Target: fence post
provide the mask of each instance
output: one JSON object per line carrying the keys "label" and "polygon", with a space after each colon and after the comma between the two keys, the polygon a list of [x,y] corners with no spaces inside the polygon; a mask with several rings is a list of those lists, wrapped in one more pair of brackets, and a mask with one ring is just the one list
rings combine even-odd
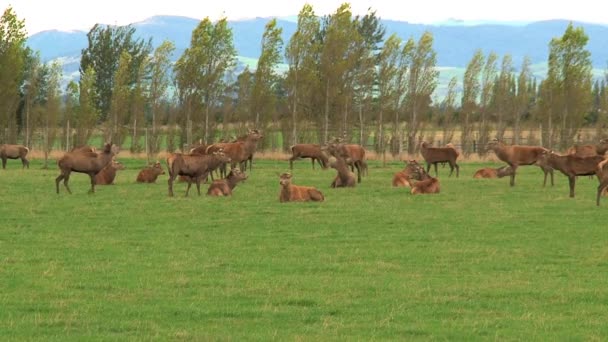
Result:
{"label": "fence post", "polygon": [[147,163],[150,164],[150,151],[149,146],[148,133],[148,129],[146,126],[145,131],[145,148],[147,159]]}

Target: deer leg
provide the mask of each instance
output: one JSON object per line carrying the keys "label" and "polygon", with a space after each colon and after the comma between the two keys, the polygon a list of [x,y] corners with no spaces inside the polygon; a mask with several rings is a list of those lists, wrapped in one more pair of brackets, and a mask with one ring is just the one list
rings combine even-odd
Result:
{"label": "deer leg", "polygon": [[185,197],[187,197],[192,183],[192,178],[190,177],[188,177],[188,185],[186,190]]}
{"label": "deer leg", "polygon": [[59,184],[64,177],[63,173],[61,173],[56,179],[56,193],[59,194]]}
{"label": "deer leg", "polygon": [[574,198],[575,196],[575,185],[576,177],[574,176],[569,176],[569,182],[570,192],[569,197]]}
{"label": "deer leg", "polygon": [[89,174],[91,183],[91,189],[89,190],[89,194],[93,194],[95,191],[95,175],[93,174]]}
{"label": "deer leg", "polygon": [[514,186],[515,184],[516,168],[517,170],[518,165],[514,164],[512,166],[510,163],[511,169],[512,167],[513,172],[510,177],[510,186]]}
{"label": "deer leg", "polygon": [[430,170],[431,164],[432,163],[427,162],[427,166],[426,173],[428,174]]}
{"label": "deer leg", "polygon": [[63,178],[64,185],[67,190],[69,194],[73,194],[72,193],[69,187],[68,183],[70,175],[70,173],[68,173],[64,175]]}
{"label": "deer leg", "polygon": [[169,173],[168,186],[168,194],[171,198],[172,197],[174,196],[173,191],[173,183],[175,176],[174,178],[173,174]]}
{"label": "deer leg", "polygon": [[551,179],[551,186],[554,186],[554,170],[553,169],[549,170],[549,171]]}
{"label": "deer leg", "polygon": [[201,196],[200,187],[201,176],[195,178],[197,179],[195,180],[197,189],[198,195]]}
{"label": "deer leg", "polygon": [[604,182],[600,182],[600,184],[598,187],[596,203],[597,206],[601,205],[600,204],[600,200],[602,193],[607,186],[608,188],[608,181],[602,181]]}
{"label": "deer leg", "polygon": [[7,160],[6,158],[2,158],[2,168],[5,169],[6,169],[6,164]]}
{"label": "deer leg", "polygon": [[547,178],[548,174],[548,171],[543,169],[544,175],[543,187],[547,186],[546,185]]}
{"label": "deer leg", "polygon": [[433,163],[433,164],[436,175],[436,177],[438,177],[438,173],[437,162]]}
{"label": "deer leg", "polygon": [[354,164],[357,170],[357,175],[358,183],[361,183],[361,166],[359,162],[355,162]]}

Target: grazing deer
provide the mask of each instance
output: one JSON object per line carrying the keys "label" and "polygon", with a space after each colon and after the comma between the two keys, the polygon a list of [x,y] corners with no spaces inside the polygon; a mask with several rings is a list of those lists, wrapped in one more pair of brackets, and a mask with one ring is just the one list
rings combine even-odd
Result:
{"label": "grazing deer", "polygon": [[6,165],[7,159],[21,159],[22,163],[22,168],[29,168],[29,161],[26,157],[29,152],[29,148],[25,146],[21,145],[16,145],[4,144],[0,146],[0,157],[2,160],[2,168],[6,170]]}
{"label": "grazing deer", "polygon": [[65,188],[70,194],[72,193],[68,184],[71,172],[85,173],[89,175],[91,182],[91,188],[88,193],[94,193],[96,182],[95,176],[112,161],[113,156],[118,152],[117,146],[109,143],[104,146],[103,151],[99,153],[91,152],[67,152],[63,157],[58,160],[58,165],[60,169],[61,173],[56,179],[56,191],[59,195],[59,183],[63,180]]}
{"label": "grazing deer", "polygon": [[324,201],[324,196],[319,190],[314,187],[300,186],[292,184],[292,175],[289,173],[284,173],[279,175],[281,188],[279,199],[281,203],[287,202],[300,201]]}
{"label": "grazing deer", "polygon": [[[490,140],[486,146],[487,150],[493,150],[496,156],[501,160],[507,163],[511,168],[513,172],[510,176],[510,185],[514,187],[517,167],[527,165],[538,165],[538,161],[543,153],[547,151],[544,147],[536,146],[506,145],[497,139]],[[545,183],[546,181],[547,172],[551,174],[552,183],[553,185],[553,171],[548,169],[544,166],[539,165],[545,174]]]}
{"label": "grazing deer", "polygon": [[325,169],[328,167],[328,158],[322,150],[321,145],[315,144],[298,144],[291,146],[292,156],[289,160],[290,167],[293,171],[293,161],[302,158],[311,158],[313,171],[315,168],[315,161],[317,161],[322,168]]}
{"label": "grazing deer", "polygon": [[449,176],[451,176],[456,167],[456,177],[460,176],[459,175],[459,166],[456,162],[459,155],[458,151],[452,147],[431,147],[427,142],[423,141],[420,145],[420,152],[426,162],[427,166],[426,170],[427,174],[430,170],[431,165],[434,165],[436,176],[438,175],[437,164],[440,163],[447,162],[450,167],[450,172]]}
{"label": "grazing deer", "polygon": [[225,179],[216,180],[212,182],[207,191],[207,195],[214,196],[231,196],[234,189],[238,183],[247,179],[248,177],[247,175],[234,167]]}

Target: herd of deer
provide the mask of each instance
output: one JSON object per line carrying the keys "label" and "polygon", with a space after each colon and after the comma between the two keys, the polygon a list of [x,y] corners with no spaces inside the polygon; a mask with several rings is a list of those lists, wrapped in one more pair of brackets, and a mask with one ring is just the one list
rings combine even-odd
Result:
{"label": "herd of deer", "polygon": [[[200,183],[211,177],[212,181],[206,193],[211,196],[230,196],[238,183],[247,179],[246,171],[248,162],[250,170],[258,141],[264,136],[257,130],[249,130],[248,134],[233,141],[197,146],[191,149],[188,154],[172,153],[166,159],[169,176],[168,185],[169,196],[173,196],[173,183],[177,177],[188,183],[185,195],[188,196],[192,183],[196,184],[197,190],[200,196]],[[474,174],[474,178],[498,178],[510,176],[510,185],[514,187],[516,172],[519,166],[538,165],[544,172],[544,187],[549,174],[553,186],[553,170],[558,170],[569,178],[570,198],[575,196],[576,176],[597,175],[600,184],[597,189],[596,203],[599,207],[601,194],[608,189],[608,159],[603,159],[608,147],[608,139],[601,140],[597,145],[573,146],[564,156],[540,146],[506,145],[496,139],[489,142],[485,148],[493,151],[498,158],[508,164],[502,167],[480,169]],[[355,187],[367,173],[367,165],[364,148],[356,144],[346,144],[340,139],[335,139],[325,145],[311,144],[297,144],[291,147],[292,155],[288,162],[293,170],[293,161],[304,158],[311,158],[313,171],[317,162],[323,169],[332,168],[338,172],[331,184],[331,188],[346,187]],[[62,180],[66,189],[71,194],[68,183],[71,172],[88,173],[91,183],[90,193],[94,193],[96,185],[113,184],[117,171],[126,168],[114,158],[119,149],[114,145],[107,143],[100,152],[89,146],[74,148],[57,161],[61,173],[55,180],[57,193],[59,193],[59,185]],[[458,152],[451,143],[443,147],[433,147],[424,141],[420,145],[420,152],[426,163],[426,169],[415,160],[408,160],[404,169],[394,175],[392,183],[393,187],[409,187],[411,194],[431,194],[440,192],[437,164],[449,164],[451,177],[455,168],[459,177]],[[293,185],[291,172],[279,174],[281,188],[279,202],[300,201],[324,201],[324,195],[314,187]],[[8,159],[21,159],[24,168],[30,168],[27,156],[29,149],[24,145],[0,145],[0,156],[4,169]],[[165,174],[161,165],[158,161],[139,171],[136,181],[142,183],[154,183],[159,175]],[[213,180],[213,171],[219,172],[221,179]],[[429,176],[429,171],[433,164],[436,177]],[[227,173],[228,163],[231,167]]]}

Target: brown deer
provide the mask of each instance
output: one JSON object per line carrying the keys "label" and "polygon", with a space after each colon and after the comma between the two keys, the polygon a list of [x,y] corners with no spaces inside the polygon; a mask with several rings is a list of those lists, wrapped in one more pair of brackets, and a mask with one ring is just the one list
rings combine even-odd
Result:
{"label": "brown deer", "polygon": [[587,157],[592,156],[599,155],[603,156],[608,150],[608,139],[601,139],[599,144],[585,145],[575,145],[571,147],[567,150],[567,154],[575,155],[581,157]]}
{"label": "brown deer", "polygon": [[473,177],[474,179],[487,178],[501,178],[503,177],[512,175],[513,171],[511,167],[507,165],[506,165],[499,168],[483,168],[476,171]]}
{"label": "brown deer", "polygon": [[355,187],[356,181],[355,175],[348,167],[348,161],[340,156],[331,156],[328,161],[330,167],[334,168],[338,172],[335,178],[331,184],[331,188],[348,187]]}
{"label": "brown deer", "polygon": [[598,163],[596,170],[596,174],[600,183],[598,187],[597,192],[596,205],[599,206],[600,204],[600,199],[603,193],[605,193],[608,188],[608,159],[605,159]]}
{"label": "brown deer", "polygon": [[70,194],[72,193],[68,184],[71,172],[85,173],[89,175],[91,182],[91,188],[88,193],[94,193],[96,183],[95,176],[112,161],[113,156],[117,153],[118,147],[109,143],[104,146],[103,151],[99,153],[91,152],[68,152],[58,160],[58,166],[60,169],[60,174],[56,179],[56,191],[59,195],[59,183],[63,180],[65,188]]}
{"label": "brown deer", "polygon": [[562,156],[558,155],[552,151],[546,150],[541,155],[541,163],[546,163],[554,169],[558,170],[563,174],[568,177],[570,190],[570,196],[571,198],[575,197],[575,190],[576,176],[597,174],[598,164],[604,160],[604,157],[598,155],[589,157],[578,157],[574,155],[564,155]]}
{"label": "brown deer", "polygon": [[157,162],[141,170],[137,175],[136,182],[141,183],[155,183],[159,175],[166,174],[162,168],[161,164],[157,160]]}
{"label": "brown deer", "polygon": [[210,171],[209,165],[215,162],[222,162],[227,163],[232,160],[220,150],[209,155],[203,155],[195,154],[191,155],[177,154],[170,155],[167,159],[167,163],[169,170],[169,177],[168,184],[169,196],[173,196],[173,182],[177,176],[188,176],[187,180],[188,184],[185,195],[187,197],[193,181],[195,182],[199,196],[200,196],[200,184],[202,179],[205,179]]}
{"label": "brown deer", "polygon": [[[217,151],[221,148],[224,152],[231,160],[231,167],[234,168],[239,164],[245,172],[247,160],[252,162],[254,152],[256,149],[258,141],[264,137],[257,129],[255,130],[249,130],[246,136],[238,138],[236,142],[224,143],[216,143],[209,146],[206,150],[207,154]],[[226,166],[222,165],[220,168],[220,176],[226,176]]]}
{"label": "brown deer", "polygon": [[22,163],[22,168],[29,168],[29,161],[26,157],[29,151],[28,147],[21,145],[16,145],[4,144],[0,146],[0,157],[2,160],[2,168],[6,170],[7,159],[21,159]]}
{"label": "brown deer", "polygon": [[[507,163],[511,168],[513,172],[510,176],[510,185],[514,187],[516,173],[518,166],[535,165],[540,158],[543,152],[548,151],[544,147],[536,146],[510,145],[506,145],[497,139],[490,140],[486,146],[487,150],[492,150],[499,159]],[[553,171],[546,169],[546,165],[542,166],[540,165],[545,175],[545,183],[546,181],[547,172],[551,174],[552,184],[553,186]]]}
{"label": "brown deer", "polygon": [[440,184],[438,179],[429,175],[424,169],[425,168],[419,167],[414,172],[414,177],[421,180],[412,185],[411,192],[412,195],[421,194],[433,194],[440,193]]}
{"label": "brown deer", "polygon": [[281,203],[287,202],[300,201],[324,201],[324,196],[319,190],[314,187],[300,186],[292,184],[292,175],[289,173],[284,173],[279,175],[281,188],[279,199]]}
{"label": "brown deer", "polygon": [[449,178],[453,173],[455,167],[456,169],[456,177],[460,176],[459,175],[459,166],[456,162],[459,155],[458,151],[452,147],[431,147],[427,142],[423,141],[420,145],[420,152],[426,162],[427,166],[426,170],[427,174],[430,170],[431,165],[433,165],[435,170],[436,176],[438,175],[437,166],[438,163],[447,162],[450,167],[450,171]]}
{"label": "brown deer", "polygon": [[367,175],[367,164],[365,156],[365,150],[362,146],[354,144],[344,144],[341,138],[337,138],[322,147],[322,151],[326,151],[330,155],[339,158],[343,158],[352,171],[357,170],[357,182],[361,183],[361,175]]}
{"label": "brown deer", "polygon": [[125,166],[121,163],[112,158],[112,161],[105,166],[100,172],[95,175],[95,179],[96,185],[111,185],[114,181],[118,170],[124,170]]}
{"label": "brown deer", "polygon": [[416,173],[416,170],[423,167],[415,160],[405,161],[406,165],[402,171],[395,173],[393,178],[392,185],[394,187],[411,187],[413,183],[412,181]]}
{"label": "brown deer", "polygon": [[70,152],[97,152],[95,147],[90,146],[86,145],[81,146],[75,147],[70,150]]}
{"label": "brown deer", "polygon": [[248,177],[247,175],[234,167],[225,179],[216,180],[212,182],[207,191],[207,195],[214,196],[231,196],[234,189],[238,183],[247,179]]}
{"label": "brown deer", "polygon": [[289,160],[290,167],[293,171],[293,161],[303,158],[311,158],[313,171],[315,168],[315,161],[317,161],[322,168],[325,169],[328,167],[328,158],[326,154],[322,151],[322,146],[317,144],[298,144],[291,146],[292,156]]}

